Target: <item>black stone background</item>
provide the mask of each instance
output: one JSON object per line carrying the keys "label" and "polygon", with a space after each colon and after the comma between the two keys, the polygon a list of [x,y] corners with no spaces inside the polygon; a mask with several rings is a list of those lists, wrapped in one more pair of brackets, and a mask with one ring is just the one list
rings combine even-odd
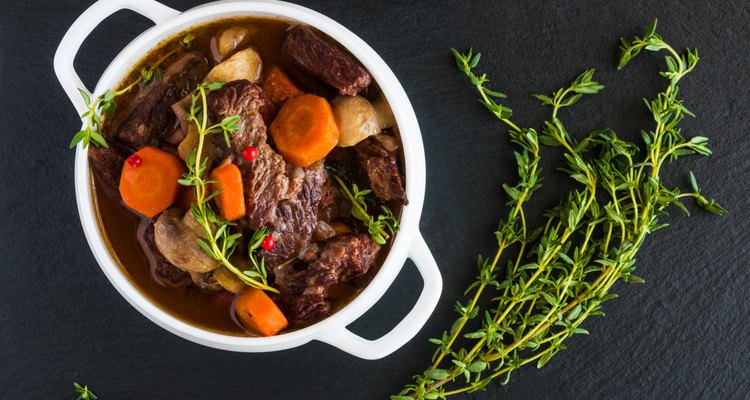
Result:
{"label": "black stone background", "polygon": [[[437,2],[408,0],[365,2],[302,0],[303,4],[337,20],[368,42],[388,63],[408,93],[420,122],[427,156],[427,196],[420,227],[442,270],[445,288],[439,305],[420,335],[390,357],[366,362],[318,342],[280,353],[244,354],[209,349],[176,337],[147,320],[121,298],[100,271],[87,246],[78,220],[73,185],[73,152],[66,147],[81,122],[57,82],[52,67],[53,54],[65,31],[92,1],[56,0],[4,1],[0,17],[0,155],[0,257],[3,267],[0,289],[0,399],[74,399],[73,381],[89,384],[102,399],[384,399],[410,381],[410,376],[426,367],[433,348],[426,340],[446,329],[454,318],[452,307],[474,275],[474,258],[493,251],[493,231],[505,208],[500,183],[514,181],[513,149],[502,126],[475,102],[476,95],[454,66],[448,47],[482,50],[481,69],[494,79],[494,87],[507,93],[520,125],[537,126],[548,114],[528,95],[557,89],[585,68],[596,67],[605,91],[560,114],[574,133],[607,126],[630,138],[651,125],[640,99],[661,91],[666,82],[656,74],[662,59],[646,53],[621,72],[615,71],[618,37],[640,34],[652,17],[660,17],[659,32],[676,47],[698,47],[703,61],[681,86],[685,102],[699,117],[684,123],[684,134],[710,136],[714,157],[685,159],[664,171],[667,182],[687,188],[687,170],[695,171],[705,192],[721,201],[731,212],[721,219],[688,205],[694,216],[687,218],[676,210],[666,221],[673,225],[653,235],[639,254],[637,273],[647,279],[645,285],[615,285],[621,298],[605,303],[606,318],[585,321],[591,335],[577,337],[541,371],[529,366],[514,374],[509,385],[492,384],[487,392],[461,398],[534,399],[738,399],[750,396],[748,278],[748,118],[750,7],[746,1],[597,1]],[[124,45],[151,24],[130,11],[119,13],[100,26],[82,48],[75,65],[90,88]],[[422,284],[413,267],[407,266],[379,304],[351,327],[369,339],[384,334],[409,310]],[[563,191],[562,176],[546,163],[546,191],[533,199],[535,210],[554,204]],[[200,0],[164,2],[181,11],[200,4]]]}

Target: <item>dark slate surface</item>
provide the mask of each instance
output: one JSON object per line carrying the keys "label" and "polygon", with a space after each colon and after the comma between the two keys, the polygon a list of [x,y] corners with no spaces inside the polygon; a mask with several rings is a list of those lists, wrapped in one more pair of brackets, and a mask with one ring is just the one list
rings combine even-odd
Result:
{"label": "dark slate surface", "polygon": [[[748,286],[748,171],[748,113],[750,8],[745,0],[714,2],[657,1],[609,2],[434,2],[410,0],[367,2],[303,1],[305,5],[333,17],[362,37],[388,62],[410,96],[422,127],[428,163],[427,200],[420,226],[445,276],[445,291],[437,310],[418,337],[392,356],[378,361],[362,361],[318,342],[275,354],[240,354],[209,349],[181,339],[157,327],[129,306],[108,283],[89,251],[78,222],[72,177],[74,153],[66,148],[80,121],[54,78],[52,56],[64,32],[91,1],[39,0],[8,3],[0,14],[0,79],[5,94],[0,102],[0,178],[0,237],[3,271],[0,298],[0,399],[73,399],[73,380],[92,386],[101,399],[382,399],[399,390],[412,374],[426,367],[432,347],[425,341],[450,325],[452,305],[472,278],[475,255],[493,251],[492,231],[504,207],[499,184],[514,178],[509,143],[501,126],[474,101],[475,95],[453,65],[447,47],[474,47],[483,51],[482,67],[507,94],[521,124],[535,126],[546,116],[528,94],[557,88],[587,67],[597,67],[606,93],[581,102],[573,112],[564,112],[571,128],[580,131],[608,125],[627,137],[650,124],[639,98],[655,94],[665,83],[655,74],[659,59],[643,57],[621,73],[615,70],[617,38],[638,34],[654,15],[660,18],[659,32],[677,47],[699,47],[703,61],[682,87],[686,103],[700,118],[684,123],[685,133],[710,135],[715,156],[707,159],[691,158],[668,170],[666,180],[685,186],[687,170],[695,170],[705,190],[732,211],[722,219],[696,210],[690,219],[676,213],[667,220],[673,226],[652,236],[639,255],[639,272],[647,284],[615,287],[621,298],[605,304],[606,318],[586,321],[589,337],[578,337],[544,369],[527,368],[515,374],[509,386],[492,385],[487,393],[463,398],[580,399],[746,398],[750,392]],[[131,12],[121,12],[95,31],[78,58],[77,67],[86,82],[92,85],[115,54],[150,23]],[[371,338],[383,333],[408,311],[421,284],[417,273],[408,266],[381,302],[352,328]],[[554,173],[547,181],[547,191],[533,203],[539,207],[551,205],[560,192]],[[168,5],[183,10],[202,2],[169,0]]]}

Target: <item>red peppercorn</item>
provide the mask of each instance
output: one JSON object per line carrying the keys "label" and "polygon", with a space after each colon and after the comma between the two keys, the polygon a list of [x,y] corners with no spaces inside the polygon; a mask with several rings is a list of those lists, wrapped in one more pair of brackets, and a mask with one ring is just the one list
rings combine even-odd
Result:
{"label": "red peppercorn", "polygon": [[248,146],[242,150],[242,154],[245,159],[249,161],[251,161],[256,158],[258,154],[257,149],[251,146]]}
{"label": "red peppercorn", "polygon": [[275,243],[272,237],[269,235],[264,238],[260,245],[264,250],[270,251],[275,247]]}
{"label": "red peppercorn", "polygon": [[137,154],[133,154],[127,158],[127,162],[131,167],[135,168],[139,167],[142,163],[142,158]]}

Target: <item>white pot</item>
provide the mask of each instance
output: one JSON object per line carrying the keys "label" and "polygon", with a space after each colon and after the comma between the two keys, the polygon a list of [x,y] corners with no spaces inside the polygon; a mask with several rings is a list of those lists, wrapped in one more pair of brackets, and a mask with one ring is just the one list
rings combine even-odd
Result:
{"label": "white pot", "polygon": [[[92,198],[87,151],[79,146],[76,152],[75,169],[75,182],[79,214],[87,240],[98,263],[112,284],[131,305],[156,324],[181,337],[203,345],[226,350],[245,352],[269,352],[296,347],[313,340],[325,342],[360,358],[375,359],[384,357],[402,346],[417,334],[437,304],[442,288],[441,276],[434,260],[418,229],[425,191],[425,165],[423,145],[416,117],[404,90],[384,61],[361,39],[338,23],[316,12],[300,6],[277,1],[225,1],[207,4],[184,12],[177,11],[152,0],[100,0],[83,13],[73,24],[62,40],[55,55],[54,66],[58,79],[80,115],[87,110],[77,88],[87,90],[74,70],[73,60],[82,42],[101,21],[118,10],[129,9],[148,17],[156,24],[136,38],[116,57],[103,74],[92,94],[98,95],[117,85],[133,65],[161,41],[194,26],[213,20],[239,16],[260,16],[277,17],[310,25],[327,34],[349,50],[370,72],[378,83],[392,108],[401,133],[405,159],[406,190],[410,203],[403,209],[400,230],[384,263],[370,284],[344,308],[322,321],[303,329],[270,337],[235,337],[208,331],[179,320],[152,303],[128,280],[110,252],[97,225]],[[346,326],[370,309],[383,295],[400,271],[407,257],[413,260],[424,280],[424,287],[413,309],[387,334],[376,340],[366,340],[348,330]]]}

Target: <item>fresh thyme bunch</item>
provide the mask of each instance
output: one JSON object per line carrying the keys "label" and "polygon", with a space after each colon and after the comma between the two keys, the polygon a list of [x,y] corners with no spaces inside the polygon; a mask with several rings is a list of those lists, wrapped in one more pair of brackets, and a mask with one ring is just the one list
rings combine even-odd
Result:
{"label": "fresh thyme bunch", "polygon": [[[693,116],[678,97],[678,82],[693,70],[698,60],[697,51],[688,49],[680,55],[657,34],[655,19],[646,30],[644,37],[621,41],[620,69],[643,49],[655,52],[666,49],[666,70],[660,74],[669,80],[667,88],[646,104],[654,120],[655,128],[642,132],[644,152],[636,144],[621,139],[610,129],[597,130],[578,139],[568,132],[558,114],[561,109],[573,105],[585,95],[599,92],[604,87],[593,80],[594,70],[586,70],[567,87],[548,95],[534,95],[542,104],[552,107],[551,118],[545,122],[540,133],[533,129],[519,127],[511,121],[512,111],[496,101],[506,96],[486,88],[487,76],[473,73],[480,59],[479,54],[453,52],[459,67],[479,92],[483,106],[510,127],[510,139],[522,150],[514,152],[520,181],[514,186],[504,185],[510,210],[495,232],[499,248],[493,258],[478,257],[478,278],[466,289],[467,301],[455,304],[459,317],[448,331],[430,341],[438,346],[429,367],[392,400],[419,399],[443,399],[451,395],[484,389],[493,379],[500,377],[507,383],[513,371],[530,362],[542,367],[559,351],[565,349],[564,340],[576,334],[589,334],[581,325],[588,316],[600,316],[602,303],[617,296],[609,291],[617,281],[644,282],[633,274],[636,254],[649,234],[666,226],[657,219],[671,206],[687,211],[681,200],[690,197],[710,212],[722,214],[727,210],[703,196],[691,171],[691,192],[665,186],[660,177],[661,169],[676,159],[689,154],[711,155],[705,136],[684,138],[678,125],[685,116]],[[559,204],[545,213],[546,223],[536,228],[527,225],[525,206],[530,197],[540,186],[540,145],[558,147],[564,151],[565,171],[577,185]],[[513,247],[519,254],[507,262],[504,271],[500,263],[504,254]],[[484,297],[491,298],[491,306],[482,311],[479,305]]]}

